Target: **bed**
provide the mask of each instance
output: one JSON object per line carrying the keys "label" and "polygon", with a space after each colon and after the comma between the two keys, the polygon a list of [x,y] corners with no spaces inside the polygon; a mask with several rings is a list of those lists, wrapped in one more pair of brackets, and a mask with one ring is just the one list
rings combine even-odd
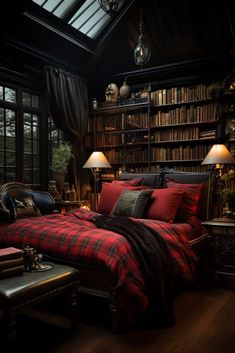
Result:
{"label": "bed", "polygon": [[[121,179],[111,183],[103,183],[97,213],[82,208],[64,215],[57,213],[53,213],[53,198],[46,192],[35,192],[22,183],[9,183],[2,186],[0,192],[0,216],[2,220],[0,230],[0,247],[11,246],[22,248],[28,245],[34,247],[38,253],[42,253],[54,261],[72,265],[80,270],[81,283],[79,291],[84,294],[107,299],[112,320],[112,329],[117,332],[121,328],[131,326],[146,316],[151,321],[150,309],[149,280],[145,279],[146,267],[151,272],[150,264],[141,258],[145,249],[145,243],[148,233],[156,233],[158,238],[157,251],[162,255],[162,247],[166,247],[167,256],[163,253],[163,263],[156,258],[152,261],[154,267],[158,263],[160,275],[156,275],[153,280],[161,286],[170,287],[172,297],[179,288],[189,288],[195,281],[197,274],[197,263],[205,248],[207,236],[203,230],[200,222],[210,218],[210,197],[211,179],[209,173],[184,173],[165,171],[161,173],[137,174],[127,173],[123,175]],[[30,212],[16,217],[16,200],[23,197],[29,204]],[[139,231],[134,241],[130,240],[130,227]],[[137,240],[141,243],[138,250],[136,244]],[[174,322],[174,318],[169,320],[166,325]],[[160,308],[156,303],[156,314]],[[6,223],[7,216],[11,221]],[[171,272],[167,263],[170,262]],[[118,220],[115,226],[113,220]],[[167,273],[164,279],[162,273]],[[156,295],[159,299],[159,290]],[[157,319],[158,326],[161,320]]]}

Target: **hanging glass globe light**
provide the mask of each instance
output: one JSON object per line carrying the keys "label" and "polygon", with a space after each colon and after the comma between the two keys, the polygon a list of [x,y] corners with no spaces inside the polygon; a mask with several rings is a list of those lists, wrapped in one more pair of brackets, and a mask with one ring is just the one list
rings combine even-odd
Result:
{"label": "hanging glass globe light", "polygon": [[136,65],[141,66],[142,66],[148,62],[150,58],[151,54],[150,50],[145,41],[144,35],[143,32],[143,24],[142,19],[141,17],[140,26],[140,34],[139,36],[137,45],[134,51],[134,60]]}

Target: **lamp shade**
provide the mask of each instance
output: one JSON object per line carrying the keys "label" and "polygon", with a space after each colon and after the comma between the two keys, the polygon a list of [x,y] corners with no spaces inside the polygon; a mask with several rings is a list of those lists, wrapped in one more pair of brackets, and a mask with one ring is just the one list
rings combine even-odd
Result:
{"label": "lamp shade", "polygon": [[229,164],[233,164],[235,163],[235,159],[224,144],[214,144],[201,164],[204,165]]}
{"label": "lamp shade", "polygon": [[84,165],[83,168],[112,168],[110,164],[107,159],[103,153],[104,152],[96,151],[94,152],[93,152]]}

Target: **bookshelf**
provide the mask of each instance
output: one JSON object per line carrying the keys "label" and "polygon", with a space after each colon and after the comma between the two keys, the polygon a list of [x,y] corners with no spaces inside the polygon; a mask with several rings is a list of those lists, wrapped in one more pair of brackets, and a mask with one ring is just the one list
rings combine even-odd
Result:
{"label": "bookshelf", "polygon": [[120,168],[130,171],[141,172],[154,171],[166,167],[187,171],[199,172],[204,171],[206,167],[200,164],[215,142],[218,120],[218,100],[209,96],[209,85],[201,84],[199,85],[159,89],[149,92],[147,97],[143,99],[132,99],[125,101],[119,101],[115,105],[99,104],[98,108],[92,111],[87,138],[87,146],[104,152],[116,172]]}

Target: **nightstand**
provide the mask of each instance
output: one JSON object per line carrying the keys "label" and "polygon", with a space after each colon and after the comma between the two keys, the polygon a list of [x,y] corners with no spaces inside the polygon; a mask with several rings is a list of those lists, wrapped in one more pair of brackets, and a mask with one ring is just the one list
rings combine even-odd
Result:
{"label": "nightstand", "polygon": [[203,222],[203,226],[207,228],[209,240],[208,267],[209,275],[215,280],[220,279],[226,279],[235,280],[235,220],[228,218],[216,218],[209,221]]}

